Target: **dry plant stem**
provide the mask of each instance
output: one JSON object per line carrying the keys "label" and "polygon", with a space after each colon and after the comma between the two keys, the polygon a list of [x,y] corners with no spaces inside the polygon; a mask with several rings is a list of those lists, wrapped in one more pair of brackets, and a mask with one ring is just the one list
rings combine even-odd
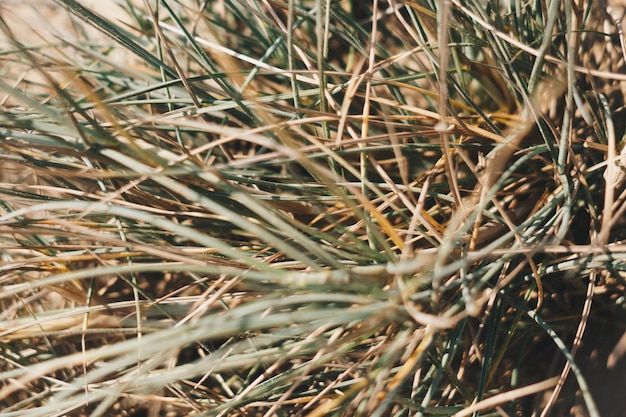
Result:
{"label": "dry plant stem", "polygon": [[[295,381],[293,381],[290,387],[262,417],[269,417],[273,416],[280,406],[282,402],[287,401],[289,397],[305,378],[315,367],[317,363],[328,350],[322,347],[313,357],[306,366],[306,370],[299,375]],[[341,335],[343,331],[335,331],[328,341],[328,345],[334,344]],[[327,331],[329,329],[323,328],[318,328],[310,337],[311,339]],[[295,353],[293,350],[290,354]]]}
{"label": "dry plant stem", "polygon": [[[270,65],[264,62],[225,47],[214,43],[199,37],[193,37],[194,41],[203,46],[210,48],[210,49],[227,55],[253,65],[261,69],[264,69],[276,74],[285,74],[284,70],[278,67]],[[308,77],[304,74],[313,74],[313,71],[293,71],[293,77],[300,82],[312,85],[319,85],[319,81],[314,77]],[[160,27],[178,35],[182,37],[185,33],[181,30],[164,22],[160,22]],[[330,84],[327,87],[332,88],[337,86]],[[298,49],[294,46],[296,50]]]}
{"label": "dry plant stem", "polygon": [[[574,340],[572,345],[571,354],[574,359],[582,342],[584,334],[591,310],[593,299],[593,294],[597,277],[597,271],[593,270],[588,279],[587,291],[580,320],[576,332]],[[558,398],[571,369],[571,364],[568,360],[564,366],[558,380],[558,382],[545,405],[540,417],[547,417]]]}
{"label": "dry plant stem", "polygon": [[[448,119],[448,77],[449,47],[448,43],[449,17],[451,4],[449,0],[438,0],[438,8],[439,24],[437,37],[439,50],[439,70],[438,74],[439,78],[439,120],[434,129],[438,133],[441,144],[442,158],[449,188],[455,203],[455,213],[453,217],[458,221],[451,221],[448,225],[449,232],[448,239],[454,239],[456,234],[457,228],[461,223],[459,220],[466,217],[465,209],[460,193],[456,174],[451,155],[452,149],[449,142],[449,134],[454,127],[445,123]],[[434,267],[435,271],[441,268],[446,261],[447,250],[442,250],[436,259]],[[441,284],[440,280],[432,280],[433,291],[431,297],[433,302],[436,302],[440,295],[439,288]],[[451,242],[448,242],[448,249],[451,249]]]}
{"label": "dry plant stem", "polygon": [[334,409],[338,407],[345,402],[345,398],[350,398],[359,393],[363,389],[364,389],[369,385],[369,381],[365,378],[359,378],[343,395],[335,397],[331,400],[324,403],[310,413],[305,416],[308,417],[324,417],[328,415]]}
{"label": "dry plant stem", "polygon": [[438,36],[439,50],[439,121],[435,126],[435,130],[439,133],[444,161],[446,173],[448,179],[450,191],[454,199],[456,208],[461,211],[465,211],[460,193],[456,173],[454,169],[451,154],[452,149],[449,142],[449,133],[452,127],[446,123],[448,117],[447,113],[448,105],[448,65],[450,52],[448,43],[449,19],[451,5],[450,0],[439,0],[438,5],[440,19]]}
{"label": "dry plant stem", "polygon": [[288,0],[287,22],[286,35],[287,49],[288,72],[290,79],[291,88],[293,96],[293,103],[294,109],[300,109],[299,94],[299,87],[295,69],[294,46],[294,42],[293,38],[294,32],[294,19],[295,15],[294,4],[294,0]]}
{"label": "dry plant stem", "polygon": [[[303,412],[311,408],[322,399],[328,396],[331,391],[336,388],[339,381],[343,381],[347,376],[354,372],[358,365],[356,362],[339,375],[336,379],[332,381],[318,393],[304,406],[302,410]],[[324,407],[324,405],[321,406]]]}
{"label": "dry plant stem", "polygon": [[[325,60],[327,56],[328,48],[328,41],[330,10],[330,0],[315,0],[316,15],[315,13],[316,20],[317,52],[318,61],[317,66],[320,93],[319,94],[319,111],[327,114],[328,110],[327,83],[327,78],[325,72]],[[322,123],[323,138],[330,139],[330,129],[328,123]]]}
{"label": "dry plant stem", "polygon": [[163,32],[156,14],[150,3],[148,0],[144,0],[144,4],[153,20],[153,26],[159,38],[160,43],[162,43],[172,64],[174,67],[180,79],[188,93],[196,109],[201,108],[201,104],[193,90],[186,76],[174,54]]}
{"label": "dry plant stem", "polygon": [[424,354],[429,348],[433,341],[433,336],[435,329],[433,326],[427,325],[421,340],[415,350],[400,368],[395,376],[387,384],[384,391],[379,394],[378,399],[381,403],[392,392],[396,390],[400,384],[414,372],[416,367],[423,358]]}
{"label": "dry plant stem", "polygon": [[[364,74],[359,74],[368,58],[362,56],[354,66],[354,69],[347,84],[345,92],[345,96],[340,109],[339,120],[335,142],[335,149],[339,149],[344,145],[343,140],[344,134],[348,120],[350,109],[358,92],[358,89],[365,77],[369,79],[372,75],[369,71]],[[361,134],[361,138],[357,137],[357,140],[369,139]],[[369,88],[365,90],[369,93]]]}
{"label": "dry plant stem", "polygon": [[[607,117],[606,121],[607,127],[607,145],[608,145],[606,170],[604,176],[605,181],[604,202],[601,230],[595,240],[599,247],[603,247],[607,244],[611,230],[613,214],[613,209],[615,201],[615,189],[618,176],[617,153],[617,142],[615,136],[615,131],[613,123],[610,117],[610,112],[607,111]],[[601,103],[608,109],[605,99],[601,98]]]}
{"label": "dry plant stem", "polygon": [[[504,220],[511,231],[515,230],[516,226],[509,215],[496,198],[495,193],[492,189],[496,182],[496,180],[505,170],[504,168],[511,158],[521,142],[531,130],[534,123],[530,116],[530,109],[525,107],[522,125],[517,130],[513,132],[509,140],[500,145],[487,161],[484,174],[477,185],[478,190],[474,190],[474,195],[480,195],[479,199],[476,203],[478,207],[485,207],[487,197],[496,208]],[[543,300],[543,287],[537,266],[530,255],[524,253],[527,263],[531,267],[537,287],[538,295],[537,310],[540,308]],[[482,215],[482,211],[478,211],[470,246],[470,250],[474,250],[480,236],[479,234]],[[522,249],[525,246],[521,236],[515,232],[514,237]]]}
{"label": "dry plant stem", "polygon": [[[372,8],[373,10],[371,36],[371,41],[369,47],[368,68],[365,89],[365,97],[362,114],[363,118],[362,124],[361,137],[365,138],[369,137],[369,132],[370,108],[372,89],[371,78],[376,62],[376,53],[375,48],[377,40],[378,6],[377,8],[378,0],[374,0]],[[365,151],[360,151],[360,174],[361,178],[367,178],[368,157]],[[375,249],[375,244],[370,237],[371,235],[371,221],[366,221],[365,227],[371,249]],[[367,197],[368,191],[365,183],[362,183],[361,190],[362,196]],[[359,143],[359,148],[363,149],[363,145]],[[364,216],[368,216],[366,211]]]}
{"label": "dry plant stem", "polygon": [[[237,402],[243,400],[249,392],[250,392],[265,380],[273,374],[276,369],[280,368],[280,366],[292,356],[289,355],[296,353],[302,346],[296,346],[283,357],[275,362],[269,367],[258,377],[253,381],[249,383],[247,387],[237,394],[237,395],[233,400]],[[307,338],[313,339],[328,329],[325,328],[319,328]],[[318,353],[314,359],[312,359],[308,368],[315,363],[315,358],[321,357],[325,352],[322,348]],[[306,376],[307,371],[301,374],[301,377]],[[294,380],[294,385],[297,383]],[[337,335],[335,332],[335,338]]]}
{"label": "dry plant stem", "polygon": [[517,389],[495,395],[487,399],[481,401],[453,415],[453,417],[467,417],[479,411],[489,409],[501,404],[521,398],[547,390],[555,386],[559,378],[557,376],[549,379]]}
{"label": "dry plant stem", "polygon": [[[614,199],[614,192],[617,180],[617,163],[616,156],[617,146],[614,127],[608,111],[606,120],[607,126],[606,132],[608,149],[606,170],[604,174],[605,182],[604,203],[601,228],[599,232],[590,237],[591,242],[601,248],[605,248],[608,242],[612,222]],[[573,68],[576,63],[576,52],[580,39],[577,33],[579,13],[579,6],[573,1],[566,4],[567,19],[568,39],[568,46],[569,50],[568,57],[568,102],[570,110],[573,91]],[[594,289],[598,271],[594,269],[589,275],[585,300],[571,350],[572,359],[574,358],[582,342],[584,334],[591,310]],[[562,389],[571,369],[571,363],[567,360],[561,372],[558,383],[547,402],[540,417],[548,416]],[[587,394],[583,393],[590,415],[595,416],[598,412],[594,403],[587,399]],[[577,10],[574,14],[571,10],[572,6]],[[566,161],[560,161],[563,165]],[[619,43],[623,46],[621,39]],[[601,103],[604,103],[601,96]]]}
{"label": "dry plant stem", "polygon": [[[459,129],[460,132],[468,132],[474,135],[491,140],[497,143],[501,143],[505,140],[502,136],[491,131],[474,125],[461,125],[458,118],[447,116],[441,125],[442,127],[442,131],[450,133],[454,129]],[[416,115],[433,121],[437,121],[437,124],[441,123],[441,114],[415,106],[404,104],[400,104],[388,99],[381,97],[372,97],[373,101],[415,114]],[[434,129],[437,134],[441,132],[438,130]]]}

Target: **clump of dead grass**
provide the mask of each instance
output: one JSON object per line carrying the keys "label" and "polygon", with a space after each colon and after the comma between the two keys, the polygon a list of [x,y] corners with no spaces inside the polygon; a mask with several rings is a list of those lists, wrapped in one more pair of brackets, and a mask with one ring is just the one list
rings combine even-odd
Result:
{"label": "clump of dead grass", "polygon": [[585,359],[605,355],[613,368],[619,369],[621,327],[603,339],[585,325],[621,317],[624,287],[623,268],[622,75],[624,52],[617,11],[593,2],[371,2],[249,2],[191,1],[125,2],[115,18],[75,0],[59,0],[28,16],[6,6],[2,8],[0,227],[2,361],[0,395],[4,415],[309,415],[546,415],[551,411],[598,415],[606,405],[590,385],[597,363]]}

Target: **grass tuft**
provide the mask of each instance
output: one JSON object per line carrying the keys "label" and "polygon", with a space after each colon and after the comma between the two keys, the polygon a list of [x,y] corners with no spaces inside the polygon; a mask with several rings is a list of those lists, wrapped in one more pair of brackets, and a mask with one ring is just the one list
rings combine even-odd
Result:
{"label": "grass tuft", "polygon": [[442,0],[386,1],[117,1],[58,0],[42,2],[3,1],[0,8],[0,403],[3,416],[542,416],[620,416],[618,382],[623,372],[624,264],[624,63],[626,51],[621,25],[623,9],[594,2]]}

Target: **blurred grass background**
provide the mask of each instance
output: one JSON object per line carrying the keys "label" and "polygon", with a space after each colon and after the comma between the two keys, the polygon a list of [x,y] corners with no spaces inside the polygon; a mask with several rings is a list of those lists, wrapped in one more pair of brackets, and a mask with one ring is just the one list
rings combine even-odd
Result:
{"label": "blurred grass background", "polygon": [[5,1],[0,4],[0,353],[0,402],[3,416],[548,416],[623,416],[624,287],[624,64],[621,3],[500,0],[332,1],[159,0],[102,2],[57,0],[36,2]]}

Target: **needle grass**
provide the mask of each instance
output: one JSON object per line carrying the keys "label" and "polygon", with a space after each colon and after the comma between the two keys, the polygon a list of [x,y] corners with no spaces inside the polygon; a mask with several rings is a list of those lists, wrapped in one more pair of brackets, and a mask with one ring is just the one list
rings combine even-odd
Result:
{"label": "needle grass", "polygon": [[620,10],[589,1],[371,1],[119,1],[100,8],[95,1],[59,0],[42,2],[7,2],[0,5],[0,386],[2,416],[396,416],[482,416],[609,415],[617,405],[595,388],[596,369],[620,371],[626,256],[624,226],[624,42]]}

